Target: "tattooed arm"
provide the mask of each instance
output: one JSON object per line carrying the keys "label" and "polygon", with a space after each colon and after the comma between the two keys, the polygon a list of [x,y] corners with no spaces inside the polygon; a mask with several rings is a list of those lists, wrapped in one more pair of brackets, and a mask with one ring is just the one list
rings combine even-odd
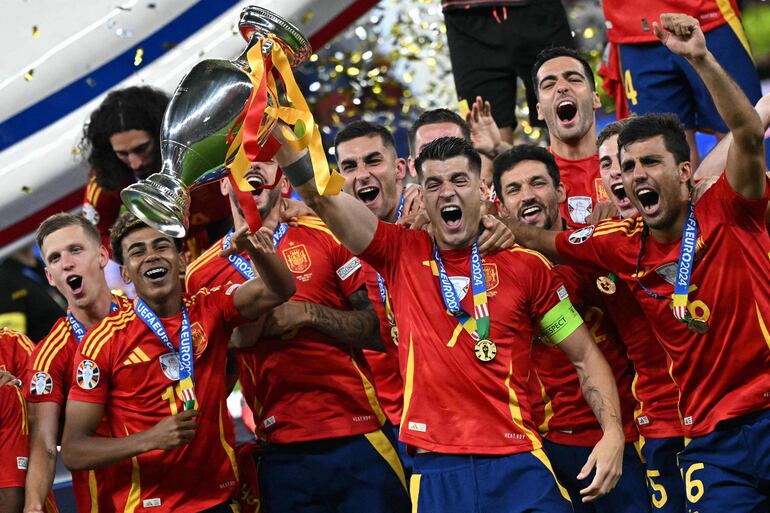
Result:
{"label": "tattooed arm", "polygon": [[603,430],[604,435],[594,448],[577,478],[586,479],[595,466],[596,471],[595,476],[590,485],[580,491],[584,502],[590,502],[606,494],[613,489],[622,472],[622,462],[625,439],[620,412],[620,407],[615,380],[610,368],[600,350],[583,324],[558,345],[576,368],[584,397],[594,413]]}
{"label": "tattooed arm", "polygon": [[289,338],[301,328],[306,327],[315,329],[341,342],[357,348],[384,351],[384,347],[379,335],[379,322],[374,309],[368,298],[365,288],[361,288],[347,298],[353,310],[340,310],[314,303],[295,301],[290,301],[279,306],[271,311],[266,320],[263,335],[269,335]]}

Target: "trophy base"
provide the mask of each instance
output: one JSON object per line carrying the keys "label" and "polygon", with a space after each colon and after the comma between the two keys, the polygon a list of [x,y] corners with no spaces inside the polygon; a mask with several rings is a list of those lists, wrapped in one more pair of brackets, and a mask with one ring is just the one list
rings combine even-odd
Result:
{"label": "trophy base", "polygon": [[244,39],[248,42],[255,41],[255,34],[257,39],[269,35],[273,35],[275,40],[280,44],[289,61],[290,67],[295,68],[308,59],[312,53],[312,47],[306,38],[294,25],[273,12],[258,6],[248,6],[242,10],[239,25],[239,29]]}
{"label": "trophy base", "polygon": [[130,185],[121,191],[121,199],[130,212],[147,224],[148,226],[174,238],[180,238],[186,235],[189,222],[189,194],[183,183],[170,175],[159,173],[155,173],[143,181]]}

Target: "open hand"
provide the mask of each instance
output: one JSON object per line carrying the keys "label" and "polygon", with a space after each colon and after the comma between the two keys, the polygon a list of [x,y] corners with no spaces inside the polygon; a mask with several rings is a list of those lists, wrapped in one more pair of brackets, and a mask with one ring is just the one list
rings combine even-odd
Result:
{"label": "open hand", "polygon": [[622,466],[624,446],[624,441],[621,430],[619,437],[616,433],[605,434],[601,440],[597,443],[577,477],[578,481],[586,478],[590,475],[592,470],[596,470],[594,478],[587,488],[580,490],[583,502],[591,502],[609,493],[616,485],[622,473]]}
{"label": "open hand", "polygon": [[491,105],[489,101],[485,101],[479,96],[477,96],[471,107],[470,112],[466,115],[466,120],[471,130],[471,140],[474,147],[478,152],[490,158],[494,158],[497,154],[498,148],[501,142],[501,137],[499,129],[491,114]]}

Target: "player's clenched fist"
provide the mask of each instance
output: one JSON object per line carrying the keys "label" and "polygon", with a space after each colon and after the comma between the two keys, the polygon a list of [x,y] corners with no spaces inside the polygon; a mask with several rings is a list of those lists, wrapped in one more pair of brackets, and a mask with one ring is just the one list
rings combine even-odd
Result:
{"label": "player's clenched fist", "polygon": [[705,37],[696,19],[690,16],[683,14],[662,14],[660,18],[660,24],[653,22],[654,31],[659,40],[673,52],[688,59],[695,59],[704,57],[707,52]]}
{"label": "player's clenched fist", "polygon": [[156,450],[169,450],[174,448],[191,442],[197,429],[198,424],[197,419],[199,412],[192,410],[188,410],[172,416],[167,417],[162,420],[152,428],[153,434],[153,444]]}

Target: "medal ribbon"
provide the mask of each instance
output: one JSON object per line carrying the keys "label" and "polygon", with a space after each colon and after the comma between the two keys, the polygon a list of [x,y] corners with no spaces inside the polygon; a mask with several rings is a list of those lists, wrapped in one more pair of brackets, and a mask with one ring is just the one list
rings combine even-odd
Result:
{"label": "medal ribbon", "polygon": [[438,247],[434,245],[434,258],[437,264],[441,292],[447,311],[454,316],[467,332],[473,336],[475,331],[480,340],[488,339],[490,328],[486,282],[477,242],[474,242],[471,253],[471,279],[474,308],[474,318],[462,309],[458,296],[446,272],[439,253]]}
{"label": "medal ribbon", "polygon": [[192,338],[190,322],[186,307],[182,304],[182,320],[180,329],[179,346],[178,352],[174,348],[161,321],[148,305],[140,298],[134,303],[134,309],[137,315],[166,347],[173,353],[178,353],[179,364],[179,379],[185,410],[195,409],[196,403],[196,397],[194,391],[194,362]]}
{"label": "medal ribbon", "polygon": [[682,238],[676,276],[673,298],[673,314],[681,322],[687,322],[688,314],[687,309],[689,289],[697,242],[698,229],[698,224],[694,214],[694,207],[691,202],[688,207],[688,216],[683,229]]}
{"label": "medal ribbon", "polygon": [[[78,344],[81,342],[86,333],[86,330],[81,322],[76,319],[72,313],[68,310],[66,315],[71,328],[74,335]],[[110,313],[114,312],[118,309],[118,305],[113,301],[111,304]]]}
{"label": "medal ribbon", "polygon": [[[238,254],[234,254],[227,257],[228,260],[233,267],[247,280],[254,278],[255,274],[249,260]],[[288,229],[288,224],[284,223],[280,223],[273,232],[273,245],[277,248],[279,243],[285,235]],[[223,240],[222,247],[223,250],[228,250],[231,246],[231,239],[234,229],[231,229],[227,234]]]}
{"label": "medal ribbon", "polygon": [[[386,316],[392,327],[395,326],[395,316],[392,310],[390,303],[386,286],[384,280],[380,274],[381,273],[375,271],[377,276],[378,286],[380,297],[386,313]],[[396,212],[396,220],[398,220],[402,217],[405,201],[405,199],[402,193]]]}

